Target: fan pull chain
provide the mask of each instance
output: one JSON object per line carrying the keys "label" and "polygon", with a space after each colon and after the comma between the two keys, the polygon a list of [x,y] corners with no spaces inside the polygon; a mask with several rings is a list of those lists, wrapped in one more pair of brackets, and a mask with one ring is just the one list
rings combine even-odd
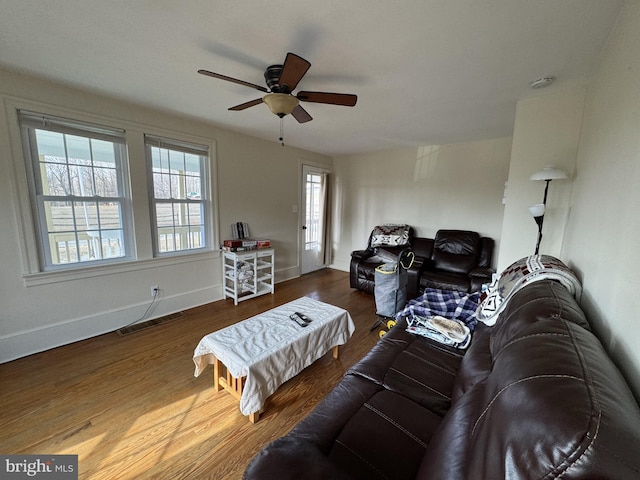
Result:
{"label": "fan pull chain", "polygon": [[285,117],[280,117],[280,134],[279,141],[281,142],[281,146],[284,147],[284,134],[283,129],[284,131],[283,124],[283,118]]}

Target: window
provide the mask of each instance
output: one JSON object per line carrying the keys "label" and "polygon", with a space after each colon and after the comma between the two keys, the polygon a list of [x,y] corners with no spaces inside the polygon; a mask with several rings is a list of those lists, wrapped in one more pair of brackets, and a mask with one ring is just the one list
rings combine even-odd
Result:
{"label": "window", "polygon": [[307,173],[306,176],[305,227],[305,250],[313,250],[320,251],[322,242],[321,238],[323,215],[323,195],[325,176],[314,173]]}
{"label": "window", "polygon": [[31,160],[26,162],[38,232],[41,266],[44,270],[78,264],[111,261],[129,256],[131,235],[128,191],[126,177],[126,156],[123,131],[24,111],[19,114],[26,155]]}
{"label": "window", "polygon": [[146,135],[145,139],[147,158],[152,180],[151,199],[153,215],[154,241],[155,255],[206,248],[208,243],[207,234],[208,230],[207,195],[208,147]]}

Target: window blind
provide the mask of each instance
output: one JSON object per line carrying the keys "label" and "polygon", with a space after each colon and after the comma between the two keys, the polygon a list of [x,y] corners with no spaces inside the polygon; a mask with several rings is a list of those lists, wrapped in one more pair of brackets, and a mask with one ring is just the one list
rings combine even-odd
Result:
{"label": "window blind", "polygon": [[145,144],[149,146],[161,148],[202,156],[208,156],[209,147],[205,145],[201,145],[177,140],[163,138],[150,135],[145,135]]}
{"label": "window blind", "polygon": [[100,125],[72,120],[60,117],[52,116],[22,110],[17,113],[22,126],[37,129],[53,131],[88,138],[93,138],[121,144],[125,144],[125,130],[108,127]]}

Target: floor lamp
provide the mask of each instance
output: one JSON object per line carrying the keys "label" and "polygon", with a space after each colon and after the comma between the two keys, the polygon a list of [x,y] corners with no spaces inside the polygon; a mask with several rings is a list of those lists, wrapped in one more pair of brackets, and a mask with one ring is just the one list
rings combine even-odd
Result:
{"label": "floor lamp", "polygon": [[544,192],[543,203],[534,205],[529,207],[529,211],[538,226],[538,234],[535,252],[536,256],[539,252],[539,249],[542,238],[542,230],[544,217],[546,206],[549,184],[552,180],[559,179],[564,179],[568,178],[567,174],[562,170],[549,166],[548,166],[543,169],[531,175],[530,180],[537,181],[544,180],[546,183]]}

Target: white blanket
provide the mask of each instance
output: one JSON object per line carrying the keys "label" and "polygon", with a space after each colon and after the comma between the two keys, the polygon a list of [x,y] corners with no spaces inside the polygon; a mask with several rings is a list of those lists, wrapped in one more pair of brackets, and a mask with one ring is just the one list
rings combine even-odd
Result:
{"label": "white blanket", "polygon": [[[195,376],[199,376],[202,371],[217,358],[227,367],[232,376],[238,378],[247,376],[240,402],[240,410],[244,416],[258,411],[262,408],[267,397],[274,393],[280,385],[290,379],[334,347],[345,344],[356,328],[351,317],[346,310],[307,297],[303,297],[296,300],[210,334],[202,338],[194,352]],[[295,312],[303,313],[313,321],[307,326],[303,328],[288,317]]]}
{"label": "white blanket", "polygon": [[526,285],[540,280],[554,280],[560,283],[579,301],[582,289],[580,281],[572,270],[556,257],[545,255],[532,255],[520,259],[509,266],[489,285],[487,291],[481,295],[482,299],[476,311],[476,318],[489,326],[493,326],[513,295]]}

